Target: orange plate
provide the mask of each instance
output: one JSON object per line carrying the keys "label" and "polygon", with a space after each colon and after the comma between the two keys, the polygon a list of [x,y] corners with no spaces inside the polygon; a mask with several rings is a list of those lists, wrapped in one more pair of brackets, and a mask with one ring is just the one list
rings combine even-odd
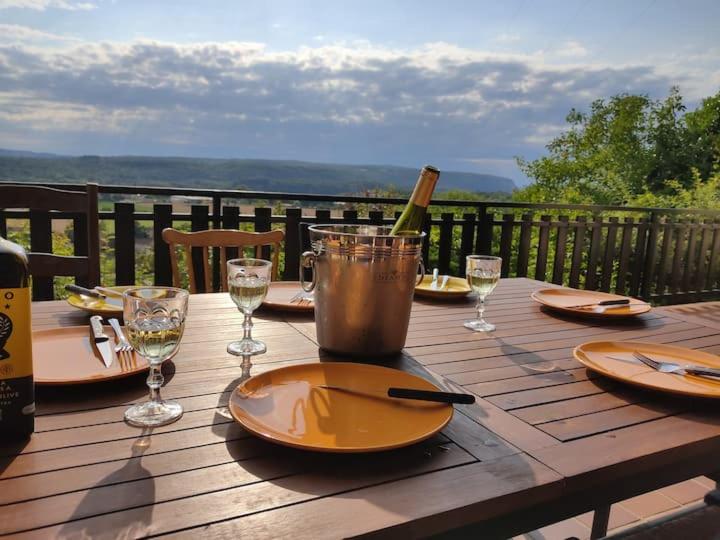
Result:
{"label": "orange plate", "polygon": [[[421,441],[440,431],[451,419],[454,408],[448,404],[382,397],[382,389],[397,387],[438,390],[436,386],[424,379],[402,371],[372,365],[352,363],[314,363],[284,367],[257,375],[240,384],[233,392],[228,406],[233,417],[249,431],[265,439],[284,445],[302,449],[327,452],[369,452],[393,449]],[[378,391],[379,395],[365,395],[321,388],[317,384],[325,384],[366,391]]]}
{"label": "orange plate", "polygon": [[[466,297],[471,291],[470,287],[465,279],[457,277],[450,277],[445,288],[441,290],[434,290],[430,288],[432,277],[426,275],[420,284],[415,287],[415,292],[417,296],[438,299],[452,299]],[[443,276],[439,276],[438,283],[438,287],[442,282]]]}
{"label": "orange plate", "polygon": [[634,359],[631,355],[633,351],[641,352],[656,360],[684,364],[692,364],[720,368],[720,357],[700,351],[668,345],[629,341],[598,341],[583,344],[575,348],[573,352],[575,358],[587,367],[609,377],[643,387],[679,394],[715,398],[720,398],[720,382],[710,378],[687,375],[678,375],[659,372]]}
{"label": "orange plate", "polygon": [[314,312],[314,302],[300,304],[296,302],[291,303],[290,300],[296,295],[303,292],[299,282],[272,282],[269,287],[267,295],[262,305],[268,309],[280,311],[310,313]]}
{"label": "orange plate", "polygon": [[[123,312],[122,303],[122,298],[108,297],[109,303],[102,299],[95,299],[82,296],[78,294],[71,293],[67,298],[67,302],[72,306],[92,314],[104,316],[121,316]],[[108,289],[120,292],[135,286],[117,286],[115,287],[105,287]]]}
{"label": "orange plate", "polygon": [[532,299],[548,307],[559,311],[576,315],[607,318],[618,318],[634,316],[650,311],[651,306],[640,301],[630,298],[631,304],[627,306],[605,310],[601,313],[596,312],[591,308],[572,308],[568,306],[611,300],[616,300],[628,298],[623,296],[593,291],[589,291],[566,288],[548,288],[535,291],[530,295]]}
{"label": "orange plate", "polygon": [[[75,326],[32,332],[33,362],[35,383],[39,385],[63,385],[93,383],[125,377],[146,371],[148,367],[147,361],[139,355],[132,353],[132,369],[122,369],[116,357],[109,368],[105,367],[98,352],[90,340],[90,326]],[[107,336],[114,336],[111,326],[103,327]]]}

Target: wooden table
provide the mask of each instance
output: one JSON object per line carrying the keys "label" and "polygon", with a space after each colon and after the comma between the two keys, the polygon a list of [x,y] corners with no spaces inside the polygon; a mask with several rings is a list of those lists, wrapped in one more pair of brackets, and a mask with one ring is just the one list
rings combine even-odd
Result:
{"label": "wooden table", "polygon": [[[30,538],[166,535],[188,538],[334,538],[343,536],[414,537],[445,533],[450,536],[505,537],[593,509],[599,509],[596,533],[602,532],[603,514],[611,502],[715,470],[720,449],[720,413],[716,403],[666,397],[615,383],[582,368],[571,356],[572,347],[584,341],[613,338],[649,340],[720,352],[720,327],[679,309],[657,309],[633,321],[612,324],[570,319],[544,312],[528,298],[541,284],[527,279],[503,279],[489,303],[488,318],[499,327],[491,336],[469,332],[460,323],[474,313],[471,301],[443,304],[417,300],[415,304],[405,353],[387,364],[420,373],[450,388],[463,388],[479,396],[476,405],[458,407],[451,423],[439,436],[413,447],[381,454],[337,455],[307,453],[270,444],[249,435],[229,418],[225,405],[242,372],[237,359],[225,353],[226,342],[240,334],[241,318],[226,294],[192,296],[183,344],[173,364],[167,366],[164,396],[181,400],[186,412],[179,422],[149,432],[125,425],[121,418],[126,405],[146,398],[144,376],[102,385],[39,390],[36,434],[22,448],[0,445],[0,531]],[[268,353],[255,359],[254,373],[280,366],[329,358],[317,351],[314,323],[308,318],[267,314],[257,316],[255,334],[268,343]],[[33,323],[36,329],[85,323],[85,316],[59,301],[34,304]]]}

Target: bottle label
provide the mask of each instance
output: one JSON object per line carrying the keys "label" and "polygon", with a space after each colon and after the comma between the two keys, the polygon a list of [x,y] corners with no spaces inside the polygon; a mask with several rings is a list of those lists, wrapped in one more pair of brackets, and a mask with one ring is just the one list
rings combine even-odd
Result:
{"label": "bottle label", "polygon": [[31,327],[30,300],[30,288],[0,288],[0,426],[8,424],[12,426],[21,415],[30,415],[34,413],[34,402]]}

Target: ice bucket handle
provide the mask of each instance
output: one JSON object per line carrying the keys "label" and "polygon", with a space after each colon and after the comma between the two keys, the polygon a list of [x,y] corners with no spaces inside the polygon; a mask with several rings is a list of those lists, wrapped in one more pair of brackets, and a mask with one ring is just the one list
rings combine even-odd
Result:
{"label": "ice bucket handle", "polygon": [[[305,292],[309,292],[313,291],[316,285],[316,273],[315,268],[316,254],[310,251],[306,251],[301,255],[300,264],[300,283],[302,288]],[[304,269],[311,269],[312,278],[309,286],[304,279],[305,275]]]}

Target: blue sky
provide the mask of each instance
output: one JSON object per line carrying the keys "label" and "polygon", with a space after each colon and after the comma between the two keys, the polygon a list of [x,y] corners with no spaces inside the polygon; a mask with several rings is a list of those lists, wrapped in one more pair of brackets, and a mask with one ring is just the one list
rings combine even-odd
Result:
{"label": "blue sky", "polygon": [[651,0],[621,1],[373,1],[276,1],[256,2],[220,1],[0,0],[0,147],[75,154],[132,154],[284,159],[349,163],[395,164],[417,167],[429,161],[444,169],[495,173],[524,181],[513,160],[517,154],[531,159],[542,154],[544,145],[563,129],[565,115],[571,107],[586,108],[592,100],[627,91],[665,97],[671,85],[679,85],[690,107],[720,88],[720,41],[717,30],[720,2]]}

